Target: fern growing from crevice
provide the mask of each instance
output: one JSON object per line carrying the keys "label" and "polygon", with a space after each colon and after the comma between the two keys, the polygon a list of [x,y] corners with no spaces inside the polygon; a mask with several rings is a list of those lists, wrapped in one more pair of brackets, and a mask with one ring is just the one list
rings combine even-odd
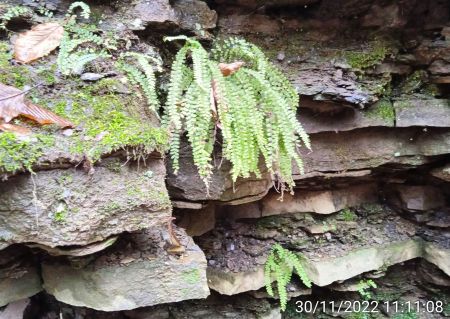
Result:
{"label": "fern growing from crevice", "polygon": [[265,284],[267,292],[270,296],[274,297],[275,295],[272,285],[272,280],[275,280],[277,288],[277,292],[280,302],[281,310],[285,312],[288,299],[286,287],[291,280],[294,269],[304,285],[310,288],[312,284],[302,264],[300,257],[288,250],[284,248],[279,244],[275,244],[272,248],[271,252],[266,260],[264,273],[265,277]]}
{"label": "fern growing from crevice", "polygon": [[81,9],[80,16],[85,19],[89,19],[90,15],[90,9],[88,5],[82,2],[75,2],[68,8],[67,19],[64,29],[64,34],[60,44],[60,48],[57,60],[58,70],[64,75],[80,74],[84,69],[87,64],[99,58],[109,56],[107,49],[116,49],[103,39],[104,38],[97,34],[97,27],[90,25],[82,25],[77,23],[76,16],[73,12],[77,7]]}
{"label": "fern growing from crevice", "polygon": [[[232,177],[234,182],[240,176],[246,178],[253,174],[260,176],[260,159],[262,158],[266,167],[275,179],[292,187],[294,183],[292,176],[292,165],[294,161],[302,173],[303,164],[298,152],[300,145],[310,146],[309,138],[296,118],[296,112],[298,105],[298,94],[283,74],[269,61],[258,47],[243,40],[234,38],[215,44],[211,53],[207,52],[197,40],[178,35],[167,40],[184,40],[185,44],[178,52],[172,65],[169,88],[163,121],[168,128],[171,136],[170,153],[175,173],[179,168],[179,157],[180,137],[185,131],[192,150],[194,162],[198,169],[199,174],[207,186],[212,173],[212,153],[218,128],[223,136],[222,155],[232,163]],[[227,68],[231,68],[230,72],[223,72]]]}
{"label": "fern growing from crevice", "polygon": [[140,53],[134,52],[127,52],[122,54],[118,64],[119,69],[120,69],[126,73],[128,78],[132,84],[140,86],[145,96],[150,109],[158,118],[159,116],[157,112],[160,106],[160,103],[156,91],[156,84],[155,71],[162,71],[162,62],[160,59]]}

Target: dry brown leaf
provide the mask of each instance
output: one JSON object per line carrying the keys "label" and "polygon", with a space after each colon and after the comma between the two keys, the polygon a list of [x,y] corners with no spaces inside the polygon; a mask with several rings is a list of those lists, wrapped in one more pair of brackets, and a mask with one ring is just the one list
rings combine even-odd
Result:
{"label": "dry brown leaf", "polygon": [[231,75],[239,70],[245,63],[241,61],[236,61],[238,62],[228,63],[230,64],[224,63],[219,63],[219,66],[220,70],[224,76],[228,76]]}
{"label": "dry brown leaf", "polygon": [[20,34],[17,39],[14,46],[14,57],[19,62],[28,63],[38,59],[48,54],[59,46],[63,36],[64,30],[62,26],[57,23],[52,22],[36,25],[30,30]]}
{"label": "dry brown leaf", "polygon": [[3,119],[7,123],[11,121],[14,118],[20,115],[31,119],[42,125],[47,124],[55,124],[61,127],[73,127],[74,125],[69,121],[60,117],[52,112],[31,103],[25,100],[25,92],[13,87],[0,83],[0,119]]}
{"label": "dry brown leaf", "polygon": [[0,130],[6,132],[10,132],[14,133],[18,135],[29,135],[31,134],[31,130],[27,128],[11,124],[7,123],[0,123]]}
{"label": "dry brown leaf", "polygon": [[51,124],[55,124],[63,128],[68,127],[73,127],[74,125],[69,121],[65,119],[60,117],[54,113],[48,110],[41,108],[41,107],[31,103],[32,102],[25,101],[25,107],[20,115],[28,118],[42,125]]}

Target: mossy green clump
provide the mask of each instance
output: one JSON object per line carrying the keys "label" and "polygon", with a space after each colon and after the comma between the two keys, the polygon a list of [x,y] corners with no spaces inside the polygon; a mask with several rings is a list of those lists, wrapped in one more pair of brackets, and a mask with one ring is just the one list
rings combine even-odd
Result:
{"label": "mossy green clump", "polygon": [[13,86],[20,89],[23,89],[24,85],[30,81],[30,72],[26,66],[15,66],[11,65],[9,61],[12,57],[8,43],[0,40],[0,83],[7,85]]}
{"label": "mossy green clump", "polygon": [[345,208],[338,213],[337,219],[340,220],[349,222],[354,221],[356,221],[358,217],[351,209],[347,208]]}
{"label": "mossy green clump", "polygon": [[414,93],[420,90],[425,84],[427,80],[428,76],[426,71],[424,70],[417,70],[407,77],[400,87],[400,93],[405,94],[409,94]]}
{"label": "mossy green clump", "polygon": [[54,144],[54,139],[52,136],[41,134],[37,134],[30,138],[20,140],[15,134],[8,132],[0,133],[0,173],[15,172],[21,170],[27,170],[32,171],[33,164],[44,154],[44,150]]}
{"label": "mossy green clump", "polygon": [[389,100],[385,99],[382,99],[370,108],[368,112],[368,116],[371,117],[380,118],[388,122],[393,122],[395,119],[395,114],[394,109],[392,104]]}
{"label": "mossy green clump", "polygon": [[78,127],[83,130],[76,132],[70,139],[71,143],[70,152],[74,154],[86,156],[90,161],[98,161],[102,155],[122,149],[130,149],[129,156],[135,159],[144,157],[155,150],[163,152],[167,144],[167,131],[153,126],[145,116],[139,114],[139,106],[133,95],[123,95],[111,91],[117,84],[117,80],[105,79],[94,85],[85,85],[78,88],[62,100],[48,102],[49,106],[58,114],[70,120]]}
{"label": "mossy green clump", "polygon": [[345,57],[350,66],[355,69],[362,70],[372,67],[382,62],[385,58],[389,51],[388,48],[381,44],[377,44],[368,52],[346,52]]}

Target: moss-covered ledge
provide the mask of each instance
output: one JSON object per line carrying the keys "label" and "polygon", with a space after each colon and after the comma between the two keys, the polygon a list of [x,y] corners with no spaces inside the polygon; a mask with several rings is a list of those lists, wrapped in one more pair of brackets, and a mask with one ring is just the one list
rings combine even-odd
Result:
{"label": "moss-covered ledge", "polygon": [[56,70],[54,57],[49,57],[32,66],[10,64],[11,55],[9,44],[5,42],[0,42],[0,82],[21,89],[32,88],[26,96],[34,103],[50,110],[74,123],[75,129],[62,131],[52,126],[39,127],[33,123],[19,118],[14,120],[14,124],[25,126],[32,130],[32,134],[28,136],[17,136],[12,133],[0,133],[0,175],[9,176],[21,171],[47,169],[53,164],[71,163],[78,164],[85,159],[93,163],[116,151],[122,151],[128,159],[143,160],[154,152],[164,153],[168,141],[166,131],[159,127],[159,120],[148,110],[145,102],[139,91],[128,83],[126,77],[119,75],[92,83],[87,83],[75,78],[61,78]]}

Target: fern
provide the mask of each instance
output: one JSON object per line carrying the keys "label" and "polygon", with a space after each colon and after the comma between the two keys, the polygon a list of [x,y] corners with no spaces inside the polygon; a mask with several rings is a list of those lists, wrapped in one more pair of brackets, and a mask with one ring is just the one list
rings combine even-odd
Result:
{"label": "fern", "polygon": [[96,59],[109,56],[104,48],[100,48],[105,45],[105,40],[100,36],[96,34],[97,30],[95,26],[76,24],[76,15],[72,14],[75,8],[81,8],[81,17],[88,20],[90,16],[90,9],[88,5],[82,2],[75,2],[68,8],[67,18],[67,22],[64,27],[65,31],[60,46],[57,62],[58,68],[61,73],[66,76],[74,74],[78,74],[82,73],[86,65]]}
{"label": "fern", "polygon": [[162,60],[150,56],[135,52],[127,52],[122,54],[118,66],[127,74],[130,81],[134,84],[139,85],[142,89],[146,98],[151,111],[159,117],[157,111],[160,106],[159,100],[156,91],[156,80],[154,72],[154,68],[161,71]]}
{"label": "fern", "polygon": [[282,311],[285,312],[288,298],[286,287],[291,280],[293,269],[305,285],[310,288],[312,284],[302,265],[300,258],[292,252],[284,248],[279,244],[275,244],[272,248],[271,252],[266,261],[265,266],[265,284],[267,292],[271,297],[275,296],[272,285],[272,279],[275,279],[277,287],[277,291]]}
{"label": "fern", "polygon": [[360,280],[357,286],[357,290],[360,295],[364,300],[368,300],[372,298],[372,296],[369,290],[371,288],[377,288],[377,284],[372,280],[370,279],[366,280]]}
{"label": "fern", "polygon": [[[166,40],[184,40],[185,44],[178,52],[172,65],[168,95],[163,118],[163,122],[168,128],[171,138],[170,152],[175,173],[179,168],[179,144],[180,136],[185,130],[192,149],[194,162],[207,187],[213,168],[211,161],[216,129],[220,129],[223,139],[223,156],[231,162],[233,182],[239,177],[247,178],[252,174],[260,176],[259,164],[261,158],[275,179],[292,188],[294,184],[292,177],[292,165],[294,161],[303,172],[303,164],[297,149],[303,144],[310,149],[309,138],[296,118],[296,110],[298,106],[298,94],[282,73],[268,61],[264,54],[258,47],[243,40],[234,38],[215,44],[211,52],[207,52],[198,41],[180,35]],[[228,76],[223,76],[218,63],[232,63],[238,61],[245,61],[245,66]]]}

